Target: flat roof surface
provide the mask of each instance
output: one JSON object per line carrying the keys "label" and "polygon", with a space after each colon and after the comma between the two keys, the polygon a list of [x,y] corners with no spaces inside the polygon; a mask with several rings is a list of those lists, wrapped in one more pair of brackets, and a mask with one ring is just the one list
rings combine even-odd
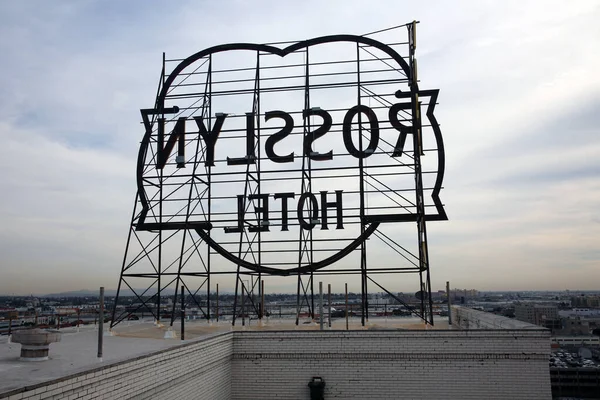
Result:
{"label": "flat roof surface", "polygon": [[[171,328],[177,338],[165,339],[169,326],[156,326],[152,320],[124,321],[115,327],[112,336],[107,333],[103,336],[103,360],[97,359],[98,331],[94,325],[85,325],[78,329],[73,327],[59,330],[62,334],[60,342],[50,344],[49,359],[45,361],[20,361],[21,344],[8,342],[8,336],[0,336],[0,393],[27,386],[56,379],[76,373],[151,353],[187,342],[234,330],[319,330],[320,326],[317,322],[304,320],[296,327],[294,319],[265,319],[261,325],[257,320],[246,321],[244,326],[241,319],[236,320],[236,327],[231,327],[231,320],[210,323],[198,319],[185,322],[185,341],[181,341],[179,337],[180,321]],[[361,326],[360,318],[349,318],[349,330],[398,330],[449,329],[447,318],[436,319],[434,328],[426,328],[419,318],[407,317],[381,317],[371,318],[365,327]],[[346,329],[345,318],[333,320],[331,329],[340,330]],[[325,329],[329,329],[325,321]]]}
{"label": "flat roof surface", "polygon": [[[200,337],[210,334],[226,332],[233,330],[255,330],[259,331],[280,330],[320,330],[320,323],[302,318],[296,327],[294,318],[265,318],[262,323],[256,320],[244,320],[237,318],[235,327],[231,327],[231,319],[208,323],[204,320],[199,319],[186,321],[185,326],[185,339],[191,339]],[[392,329],[413,330],[436,329],[449,329],[447,318],[434,319],[435,327],[428,327],[417,317],[375,317],[370,319],[363,328],[359,317],[349,318],[348,329],[353,330],[379,330]],[[162,339],[169,328],[169,326],[157,327],[149,321],[142,323],[135,321],[131,323],[124,321],[115,328],[115,334],[121,337],[130,337]],[[346,318],[337,318],[332,320],[331,330],[346,330]],[[180,329],[180,321],[176,321],[172,329],[178,336]],[[324,321],[324,329],[329,329],[327,321]]]}
{"label": "flat roof surface", "polygon": [[93,326],[81,327],[79,332],[74,328],[61,329],[62,335],[60,342],[50,344],[49,359],[45,361],[20,361],[20,354],[21,345],[17,343],[8,343],[8,337],[3,335],[0,339],[0,393],[25,386],[60,378],[78,372],[124,360],[180,344],[180,341],[104,336],[103,357],[101,362],[97,357],[98,341],[98,333]]}

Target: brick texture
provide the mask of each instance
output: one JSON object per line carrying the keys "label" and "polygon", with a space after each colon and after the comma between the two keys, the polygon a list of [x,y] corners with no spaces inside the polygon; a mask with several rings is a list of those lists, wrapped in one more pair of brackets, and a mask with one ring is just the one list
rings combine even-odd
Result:
{"label": "brick texture", "polygon": [[232,375],[236,377],[232,390],[232,399],[309,399],[308,381],[314,376],[321,376],[326,382],[325,399],[551,399],[551,391],[547,360],[549,348],[549,333],[542,331],[430,331],[294,332],[235,332]]}

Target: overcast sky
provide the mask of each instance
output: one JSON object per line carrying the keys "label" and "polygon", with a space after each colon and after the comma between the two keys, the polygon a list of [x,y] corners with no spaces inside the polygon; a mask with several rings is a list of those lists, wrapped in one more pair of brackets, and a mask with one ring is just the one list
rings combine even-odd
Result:
{"label": "overcast sky", "polygon": [[80,289],[116,288],[135,194],[135,164],[141,134],[139,109],[153,105],[163,50],[172,58],[182,58],[210,46],[232,42],[267,42],[297,40],[338,33],[361,34],[417,20],[421,88],[440,88],[436,115],[445,138],[447,170],[442,195],[450,221],[428,224],[433,289],[441,289],[449,279],[454,287],[488,290],[562,289],[600,289],[600,70],[600,2],[503,1],[439,2],[365,1],[171,1],[72,1],[25,1],[0,3],[0,191],[0,293],[46,293]]}

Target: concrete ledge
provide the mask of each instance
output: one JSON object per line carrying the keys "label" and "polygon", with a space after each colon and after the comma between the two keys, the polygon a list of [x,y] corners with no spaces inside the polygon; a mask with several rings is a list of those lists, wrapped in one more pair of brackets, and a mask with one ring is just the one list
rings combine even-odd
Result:
{"label": "concrete ledge", "polygon": [[452,306],[452,324],[455,328],[472,330],[487,329],[499,329],[504,330],[508,329],[525,330],[547,330],[546,328],[521,321],[465,307],[459,306]]}

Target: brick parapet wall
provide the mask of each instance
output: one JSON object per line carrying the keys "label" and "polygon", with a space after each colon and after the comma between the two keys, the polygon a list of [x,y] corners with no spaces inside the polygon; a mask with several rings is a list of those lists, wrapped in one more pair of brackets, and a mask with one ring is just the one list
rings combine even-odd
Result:
{"label": "brick parapet wall", "polygon": [[[8,400],[75,399],[85,400],[90,399],[173,398],[225,399],[230,399],[231,359],[233,346],[231,333],[227,333],[198,342],[193,342],[147,355],[93,369],[51,381],[14,390],[0,394],[0,398],[8,398]],[[203,397],[197,397],[199,387],[203,388]]]}
{"label": "brick parapet wall", "polygon": [[326,380],[325,399],[389,399],[394,398],[423,399],[505,399],[510,398],[551,399],[549,374],[547,363],[549,347],[549,333],[544,331],[497,331],[489,330],[467,331],[383,331],[269,332],[235,332],[232,375],[236,377],[236,383],[232,388],[232,399],[288,399],[309,398],[308,381],[315,375]]}
{"label": "brick parapet wall", "polygon": [[547,356],[549,349],[549,333],[544,330],[525,331],[521,330],[429,330],[425,331],[300,331],[269,332],[237,331],[186,344],[144,356],[94,369],[49,382],[0,394],[0,398],[19,399],[232,399],[309,399],[308,381],[315,375],[326,380],[325,399],[388,399],[395,398],[418,399],[508,399],[551,399]]}

